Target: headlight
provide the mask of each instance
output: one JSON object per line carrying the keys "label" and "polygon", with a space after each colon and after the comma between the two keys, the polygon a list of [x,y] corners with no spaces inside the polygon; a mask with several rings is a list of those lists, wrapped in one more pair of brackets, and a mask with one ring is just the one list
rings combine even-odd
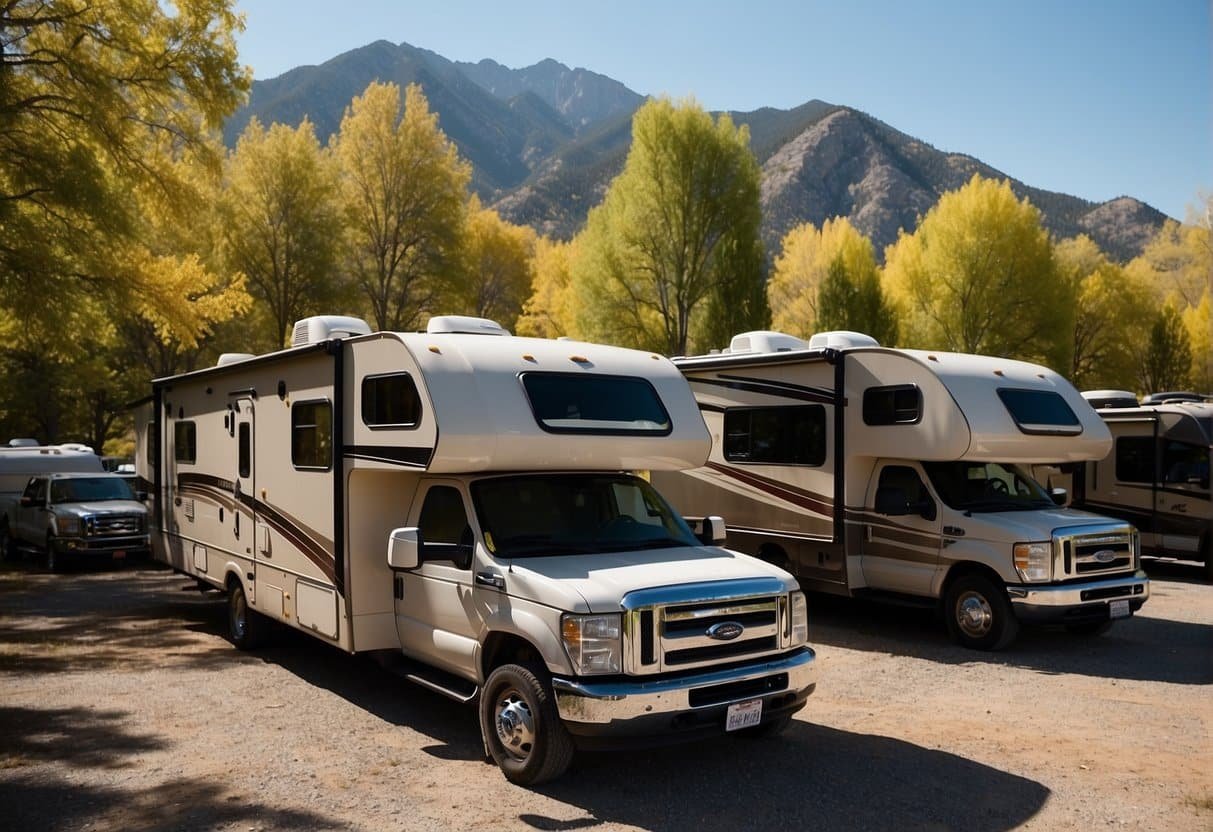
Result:
{"label": "headlight", "polygon": [[1053,550],[1051,542],[1034,542],[1032,543],[1017,543],[1013,548],[1014,564],[1022,579],[1027,582],[1046,582],[1052,579],[1052,570]]}
{"label": "headlight", "polygon": [[803,592],[795,591],[790,594],[791,602],[790,607],[791,611],[790,646],[798,646],[808,642],[808,618],[806,597]]}
{"label": "headlight", "polygon": [[617,673],[621,672],[622,645],[621,640],[621,614],[602,615],[565,615],[562,620],[562,638],[566,650],[577,674],[585,675]]}
{"label": "headlight", "polygon": [[56,518],[56,525],[59,535],[70,535],[74,536],[80,534],[81,524],[80,518],[76,516],[62,516]]}

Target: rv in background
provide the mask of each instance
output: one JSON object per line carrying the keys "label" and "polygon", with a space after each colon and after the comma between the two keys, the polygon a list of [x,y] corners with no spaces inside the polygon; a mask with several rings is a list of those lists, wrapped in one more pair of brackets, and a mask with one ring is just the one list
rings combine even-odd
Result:
{"label": "rv in background", "polygon": [[1123,391],[1090,391],[1082,394],[1097,410],[1114,437],[1111,452],[1102,458],[1080,465],[1058,466],[1039,475],[1070,486],[1074,506],[1130,521],[1140,530],[1143,554],[1202,561],[1205,577],[1213,582],[1213,496],[1210,489],[1210,451],[1213,444],[1213,405],[1192,394],[1153,394],[1139,405],[1133,394]]}
{"label": "rv in background", "polygon": [[869,336],[849,332],[821,333],[808,342],[782,333],[756,332],[736,336],[724,353],[673,360],[690,383],[714,441],[707,466],[652,477],[678,510],[688,514],[723,513],[728,519],[728,545],[786,567],[810,590],[942,606],[950,632],[959,643],[976,649],[998,649],[1013,641],[1021,622],[1059,623],[1078,633],[1097,633],[1143,606],[1150,586],[1138,563],[1138,535],[1130,524],[1057,506],[1065,495],[1046,493],[1027,471],[1032,463],[1060,460],[1081,461],[1105,457],[1111,442],[1107,427],[1067,381],[1045,367],[1016,361],[965,354],[880,348]]}
{"label": "rv in background", "polygon": [[723,549],[724,521],[708,517],[698,538],[649,483],[627,471],[692,468],[704,464],[711,444],[686,381],[670,361],[654,354],[591,344],[512,337],[490,320],[437,317],[425,333],[373,333],[358,319],[328,317],[300,321],[292,349],[261,356],[224,356],[221,366],[156,381],[140,434],[139,474],[154,485],[153,539],[157,558],[229,595],[230,637],[239,648],[253,647],[271,619],[346,651],[376,654],[425,687],[464,702],[477,697],[484,745],[510,780],[524,785],[554,778],[567,768],[575,746],[611,745],[626,740],[777,731],[804,705],[815,684],[814,652],[807,646],[807,605],[792,576],[767,563]]}
{"label": "rv in background", "polygon": [[11,518],[15,507],[34,476],[70,472],[103,472],[102,460],[92,449],[82,444],[40,445],[34,439],[13,439],[5,446],[0,446],[0,561],[10,558],[18,553],[9,534]]}

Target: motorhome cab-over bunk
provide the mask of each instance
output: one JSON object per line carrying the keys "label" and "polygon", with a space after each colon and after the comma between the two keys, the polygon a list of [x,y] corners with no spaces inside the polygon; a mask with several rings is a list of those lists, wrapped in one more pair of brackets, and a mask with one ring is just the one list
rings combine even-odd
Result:
{"label": "motorhome cab-over bunk", "polygon": [[688,514],[719,513],[728,518],[729,545],[784,566],[812,590],[943,605],[949,630],[961,644],[991,650],[1010,643],[1021,621],[1060,623],[1077,632],[1101,632],[1116,618],[1130,616],[1149,596],[1148,580],[1139,569],[1138,536],[1130,524],[1063,508],[1031,478],[1025,466],[1045,461],[1098,459],[1108,453],[1109,430],[1067,381],[1045,367],[1017,361],[966,354],[882,348],[869,336],[846,332],[822,333],[807,341],[774,331],[737,335],[725,352],[674,360],[692,388],[714,441],[706,466],[653,477],[677,509]]}
{"label": "motorhome cab-over bunk", "polygon": [[303,630],[342,650],[392,657],[409,679],[458,700],[478,698],[485,748],[513,782],[536,783],[563,772],[575,748],[666,735],[776,731],[803,705],[815,686],[814,652],[808,647],[806,602],[791,575],[765,562],[723,549],[724,521],[707,517],[698,537],[644,478],[631,473],[701,466],[711,444],[686,381],[669,360],[649,353],[584,343],[511,337],[492,321],[436,317],[423,333],[371,332],[361,320],[324,316],[299,322],[293,348],[262,356],[226,355],[216,367],[156,381],[141,437],[140,474],[153,483],[155,553],[176,569],[229,594],[230,637],[241,648],[255,645],[268,620]]}

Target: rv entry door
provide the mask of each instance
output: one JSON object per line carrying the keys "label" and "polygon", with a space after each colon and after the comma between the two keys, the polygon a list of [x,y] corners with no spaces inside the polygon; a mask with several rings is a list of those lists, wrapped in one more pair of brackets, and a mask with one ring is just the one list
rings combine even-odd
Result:
{"label": "rv entry door", "polygon": [[866,584],[870,589],[914,595],[930,595],[934,574],[939,567],[941,544],[940,504],[927,486],[924,474],[916,464],[907,462],[887,462],[878,464],[869,486],[866,511],[867,521],[862,538],[862,568]]}
{"label": "rv entry door", "polygon": [[236,551],[257,559],[267,554],[259,550],[258,543],[255,480],[255,414],[254,403],[251,398],[240,398],[235,401],[233,414],[236,444],[236,462],[233,480],[233,508],[230,524]]}

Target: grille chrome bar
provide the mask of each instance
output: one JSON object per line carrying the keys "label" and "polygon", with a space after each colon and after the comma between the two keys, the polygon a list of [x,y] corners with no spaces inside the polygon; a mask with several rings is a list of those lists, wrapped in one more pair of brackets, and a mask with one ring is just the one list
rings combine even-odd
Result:
{"label": "grille chrome bar", "polygon": [[1054,534],[1055,568],[1060,579],[1079,577],[1098,576],[1131,571],[1136,568],[1139,551],[1139,537],[1135,529],[1130,525],[1122,523],[1107,523],[1087,526],[1068,527],[1055,530]]}

